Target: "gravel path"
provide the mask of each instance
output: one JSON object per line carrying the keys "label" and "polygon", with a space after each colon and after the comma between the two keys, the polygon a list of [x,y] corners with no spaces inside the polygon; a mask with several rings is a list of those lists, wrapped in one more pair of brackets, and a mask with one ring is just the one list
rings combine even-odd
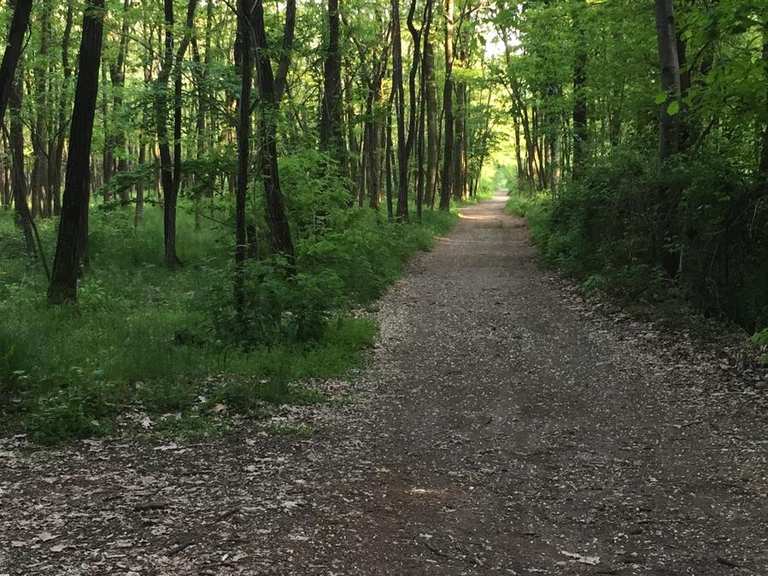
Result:
{"label": "gravel path", "polygon": [[59,451],[28,450],[9,438],[0,445],[0,575],[371,575],[598,574],[676,576],[768,574],[768,381],[765,374],[740,367],[719,351],[702,349],[683,334],[670,334],[581,300],[568,285],[537,267],[523,222],[503,214],[503,198],[465,209],[459,226],[430,253],[415,258],[409,273],[381,303],[382,336],[368,368],[346,381],[326,384],[342,397],[351,393],[353,401],[311,410],[285,409],[280,422],[306,422],[317,430],[311,439],[275,437],[258,428],[244,429],[223,439],[196,445],[154,445],[126,440],[84,442]]}

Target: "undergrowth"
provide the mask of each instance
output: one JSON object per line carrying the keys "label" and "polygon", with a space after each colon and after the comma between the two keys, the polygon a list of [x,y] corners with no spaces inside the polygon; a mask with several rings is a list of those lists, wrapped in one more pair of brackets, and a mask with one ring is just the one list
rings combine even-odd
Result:
{"label": "undergrowth", "polygon": [[[134,408],[155,416],[173,412],[181,416],[204,414],[207,406],[222,404],[232,413],[250,413],[264,403],[315,403],[317,394],[291,383],[342,373],[356,363],[361,351],[372,344],[377,328],[371,321],[348,313],[375,300],[400,273],[409,255],[430,248],[433,236],[446,232],[454,222],[453,214],[425,212],[423,225],[389,223],[372,210],[348,210],[346,188],[330,174],[319,157],[285,159],[284,180],[297,249],[297,273],[290,278],[281,273],[279,260],[263,253],[247,267],[249,332],[235,334],[232,304],[232,206],[215,199],[206,200],[204,218],[195,217],[194,203],[183,200],[178,216],[178,249],[183,268],[171,273],[162,264],[162,215],[159,207],[147,206],[144,221],[134,228],[131,208],[91,209],[89,266],[82,281],[78,306],[52,307],[45,302],[46,281],[39,261],[28,259],[10,213],[0,213],[0,413],[6,432],[25,431],[35,441],[48,442],[110,433],[116,416]],[[46,254],[52,255],[56,227],[51,220],[38,224]],[[252,202],[252,225],[264,231],[260,200]]]}
{"label": "undergrowth", "polygon": [[506,209],[527,219],[543,260],[580,280],[585,290],[605,292],[618,299],[629,309],[653,307],[669,318],[702,313],[706,316],[731,320],[751,333],[759,333],[768,323],[768,205],[761,194],[759,183],[752,182],[736,168],[715,157],[678,163],[661,168],[645,156],[618,152],[614,156],[591,168],[580,184],[567,183],[554,193],[528,194],[514,191]]}

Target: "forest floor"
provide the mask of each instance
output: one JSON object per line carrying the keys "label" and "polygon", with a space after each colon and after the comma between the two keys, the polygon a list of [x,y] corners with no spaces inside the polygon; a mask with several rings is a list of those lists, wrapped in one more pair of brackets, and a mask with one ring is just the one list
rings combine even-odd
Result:
{"label": "forest floor", "polygon": [[715,575],[768,574],[768,380],[765,374],[741,366],[725,349],[694,342],[689,336],[630,318],[609,305],[583,301],[571,284],[538,267],[523,220],[503,214],[504,200],[498,198],[466,209],[457,228],[430,253],[415,257],[407,274],[380,303],[381,338],[365,369],[322,386],[341,400],[324,406],[286,409],[268,425],[250,424],[224,437],[197,444],[140,441],[129,438],[80,442],[60,449],[31,449],[18,438],[0,443],[0,575],[375,575],[590,574]]}

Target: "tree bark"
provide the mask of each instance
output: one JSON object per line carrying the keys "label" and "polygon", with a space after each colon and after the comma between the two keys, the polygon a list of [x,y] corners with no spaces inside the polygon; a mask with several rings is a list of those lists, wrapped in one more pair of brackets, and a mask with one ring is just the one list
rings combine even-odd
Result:
{"label": "tree bark", "polygon": [[22,231],[27,253],[32,257],[36,254],[33,231],[33,222],[28,203],[28,195],[24,164],[24,136],[21,115],[23,82],[17,80],[10,96],[11,116],[9,145],[10,143],[12,161],[11,186],[13,193],[16,224]]}
{"label": "tree bark", "polygon": [[430,38],[433,7],[432,0],[428,0],[428,25],[425,31],[423,65],[423,84],[425,107],[427,138],[426,146],[427,150],[426,187],[426,202],[433,207],[436,191],[439,157],[437,92],[434,71],[434,49]]}
{"label": "tree bark", "polygon": [[0,68],[0,124],[3,120],[13,88],[17,65],[22,52],[25,35],[29,25],[32,4],[32,0],[16,0],[7,41],[7,45]]}
{"label": "tree bark", "polygon": [[396,217],[398,221],[408,221],[408,152],[406,140],[405,115],[405,96],[403,82],[402,44],[400,30],[401,25],[399,7],[399,0],[391,0],[392,35],[393,49],[393,66],[392,75],[393,89],[395,96],[395,105],[397,128],[398,166],[398,192]]}
{"label": "tree bark", "polygon": [[[119,117],[122,113],[123,103],[123,92],[125,85],[125,65],[128,51],[130,25],[128,14],[131,7],[132,0],[124,0],[123,11],[117,58],[109,67],[110,77],[113,93],[113,100],[112,104],[113,114]],[[126,135],[119,120],[115,127],[106,138],[106,145],[109,150],[110,169],[115,173],[120,173],[128,170],[128,165],[125,148],[126,144]],[[120,187],[120,198],[122,202],[128,202],[130,191],[129,187]],[[118,154],[116,164],[114,158],[116,149]]]}
{"label": "tree bark", "polygon": [[444,149],[443,166],[441,180],[440,209],[446,211],[450,209],[451,194],[453,189],[454,116],[453,111],[453,94],[454,86],[452,76],[452,72],[454,56],[454,20],[455,0],[445,0],[445,76],[443,94],[443,109],[444,121],[443,144]]}
{"label": "tree bark", "polygon": [[90,175],[90,155],[99,80],[99,70],[102,48],[104,0],[89,0],[85,9],[79,59],[79,68],[71,126],[69,152],[61,218],[52,277],[48,292],[49,303],[58,304],[77,301],[77,281],[81,261],[86,252]]}
{"label": "tree bark", "polygon": [[50,72],[48,63],[51,27],[51,4],[49,0],[43,0],[40,7],[40,47],[38,56],[35,61],[34,73],[35,99],[35,124],[32,141],[34,156],[34,161],[32,182],[33,194],[33,217],[40,212],[43,217],[51,217],[53,209],[53,204],[50,192],[50,185],[48,156],[49,130],[48,120],[49,112],[49,82]]}
{"label": "tree bark", "polygon": [[[768,120],[766,120],[763,129],[761,141],[761,154],[759,164],[759,170],[764,180],[764,189],[766,194],[768,194]],[[766,108],[765,112],[768,118],[768,17],[766,17],[763,23],[763,36],[762,59],[764,69]]]}
{"label": "tree bark", "polygon": [[341,75],[342,59],[340,43],[340,23],[339,4],[338,0],[328,0],[328,44],[325,51],[323,80],[324,80],[322,105],[320,123],[320,149],[330,155],[337,163],[342,174],[347,174],[346,160],[347,156],[344,142],[342,87],[342,79]]}
{"label": "tree bark", "polygon": [[68,91],[73,71],[70,62],[69,54],[73,24],[74,24],[73,0],[68,0],[61,49],[61,59],[63,75],[63,79],[60,89],[59,99],[57,105],[57,133],[54,144],[54,152],[49,155],[51,180],[51,194],[53,198],[53,210],[55,215],[60,215],[61,203],[62,168],[64,153],[65,141],[67,132],[66,127],[68,121],[67,114],[67,105]]}
{"label": "tree bark", "polygon": [[[296,15],[296,0],[287,0],[282,49],[280,56],[278,68],[275,80],[275,85],[276,99],[279,104],[287,88],[287,79],[290,67],[295,33]],[[340,55],[339,58],[339,67],[341,60]],[[338,6],[337,8],[337,17],[338,15]]]}
{"label": "tree bark", "polygon": [[573,17],[576,41],[576,47],[573,74],[573,86],[574,100],[572,117],[573,125],[573,143],[572,174],[573,180],[580,180],[584,173],[588,144],[588,109],[586,89],[586,74],[588,59],[585,30],[583,25],[581,12],[585,8],[586,4],[579,3],[575,8]]}
{"label": "tree bark", "polygon": [[259,86],[261,115],[259,125],[259,136],[261,148],[259,154],[259,164],[266,198],[267,220],[270,230],[270,240],[273,251],[283,255],[289,260],[291,267],[296,259],[279,178],[277,143],[277,124],[279,108],[265,27],[264,17],[263,0],[256,0],[252,14],[251,21],[255,37],[255,52],[258,72],[257,76]]}
{"label": "tree bark", "polygon": [[655,0],[655,7],[658,49],[660,62],[661,80],[661,87],[668,96],[667,100],[661,105],[659,124],[660,128],[659,151],[659,157],[662,162],[678,152],[680,143],[679,125],[676,113],[670,114],[670,108],[673,104],[680,105],[681,89],[680,69],[679,62],[674,17],[673,0]]}
{"label": "tree bark", "polygon": [[173,65],[174,33],[174,13],[173,0],[164,0],[164,23],[165,31],[164,50],[155,89],[155,120],[160,158],[161,186],[163,193],[164,221],[164,240],[165,262],[169,268],[175,269],[180,263],[176,253],[176,211],[177,203],[173,164],[167,124],[168,106],[168,100],[167,91]]}
{"label": "tree bark", "polygon": [[249,21],[250,9],[249,0],[239,0],[238,11],[238,39],[240,44],[239,61],[241,80],[241,87],[238,105],[238,119],[237,131],[238,147],[236,201],[235,266],[234,291],[235,308],[238,320],[244,329],[246,323],[245,306],[245,263],[248,256],[246,218],[246,205],[249,177],[251,119],[252,67],[251,27]]}

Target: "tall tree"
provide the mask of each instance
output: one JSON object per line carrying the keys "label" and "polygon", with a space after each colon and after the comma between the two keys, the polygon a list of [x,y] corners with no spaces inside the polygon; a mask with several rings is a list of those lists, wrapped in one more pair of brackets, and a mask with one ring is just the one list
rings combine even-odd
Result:
{"label": "tall tree", "polygon": [[323,77],[323,96],[320,121],[320,148],[331,155],[338,163],[342,173],[346,173],[346,152],[344,144],[343,106],[342,95],[342,59],[340,39],[340,23],[339,4],[338,0],[328,0],[328,30],[327,45],[324,56]]}
{"label": "tall tree", "polygon": [[678,152],[680,143],[679,125],[677,115],[680,109],[681,88],[680,69],[678,54],[677,37],[675,28],[673,0],[655,0],[655,7],[657,38],[661,75],[661,87],[667,95],[667,99],[661,106],[659,123],[660,127],[659,154],[662,161]]}
{"label": "tall tree", "polygon": [[64,155],[65,142],[67,134],[67,124],[69,120],[67,112],[69,92],[73,72],[70,60],[70,48],[74,18],[73,0],[67,0],[64,27],[61,44],[61,60],[62,78],[60,83],[56,114],[57,119],[56,130],[48,160],[50,164],[49,173],[54,215],[59,215],[61,203],[62,167]]}
{"label": "tall tree", "polygon": [[405,115],[405,95],[403,81],[403,68],[401,30],[401,22],[399,8],[399,0],[391,0],[392,36],[392,49],[393,53],[392,72],[392,78],[397,128],[398,173],[397,186],[398,193],[397,200],[396,218],[400,221],[408,220],[408,152],[406,140]]}
{"label": "tall tree", "polygon": [[453,99],[454,85],[452,76],[453,72],[454,52],[454,18],[455,4],[454,0],[445,0],[445,36],[444,41],[445,63],[445,73],[443,93],[443,110],[444,120],[443,143],[444,154],[441,181],[440,210],[449,210],[453,185],[454,120],[453,105]]}
{"label": "tall tree", "polygon": [[[175,55],[174,50],[175,39],[174,34],[175,17],[173,0],[164,0],[164,18],[165,36],[163,57],[157,80],[155,103],[158,146],[160,151],[161,183],[163,190],[165,263],[172,270],[181,264],[176,252],[176,216],[181,179],[182,153],[181,135],[182,129],[182,63],[191,39],[197,0],[188,0],[184,33]],[[172,154],[167,125],[168,107],[168,84],[173,74],[174,85],[173,109],[174,113],[173,134],[173,154]]]}
{"label": "tall tree", "polygon": [[759,170],[765,182],[764,186],[766,194],[768,194],[768,15],[763,19],[762,32],[763,39],[762,52],[762,62],[764,70],[765,100],[765,106],[763,112],[765,117],[761,140],[761,153],[759,165]]}
{"label": "tall tree", "polygon": [[588,105],[586,91],[586,73],[588,60],[586,32],[583,21],[583,11],[587,4],[579,0],[573,11],[573,26],[576,45],[573,70],[573,96],[574,100],[572,113],[573,129],[573,145],[572,176],[576,181],[583,176],[587,152],[588,140]]}
{"label": "tall tree", "polygon": [[24,135],[22,117],[23,82],[16,82],[10,99],[11,114],[9,141],[12,161],[11,186],[14,200],[15,218],[16,225],[22,230],[27,252],[31,257],[36,254],[34,239],[33,218],[28,203],[28,197],[27,182],[25,174],[24,147]]}
{"label": "tall tree", "polygon": [[16,0],[7,41],[7,45],[0,68],[0,123],[2,123],[11,95],[17,66],[22,52],[25,34],[29,26],[30,17],[32,6],[32,0]]}
{"label": "tall tree", "polygon": [[[129,17],[132,0],[123,0],[122,19],[116,59],[109,66],[109,73],[112,86],[112,113],[118,116],[122,114],[126,74],[126,61],[128,53],[130,36],[130,21]],[[112,172],[121,173],[129,169],[125,151],[126,141],[126,135],[122,121],[117,121],[112,131],[105,135],[105,168]],[[119,191],[122,202],[128,202],[129,187],[122,186]],[[119,155],[116,163],[114,158],[115,150]]]}
{"label": "tall tree", "polygon": [[437,96],[434,67],[434,49],[431,39],[431,28],[433,17],[433,0],[427,0],[427,16],[424,34],[424,48],[422,72],[422,85],[426,122],[426,150],[427,162],[425,188],[426,200],[430,206],[434,208],[434,203],[436,192],[439,157],[439,150]]}
{"label": "tall tree", "polygon": [[98,90],[103,31],[104,0],[88,0],[85,9],[79,57],[78,75],[72,119],[64,195],[52,276],[48,291],[48,299],[52,304],[73,303],[77,301],[77,282],[81,260],[85,254],[88,224],[91,146]]}
{"label": "tall tree", "polygon": [[13,192],[17,224],[21,227],[28,253],[34,254],[34,241],[32,227],[32,219],[27,202],[26,184],[23,165],[23,136],[20,115],[21,99],[14,87],[17,66],[22,52],[24,37],[28,28],[32,5],[32,0],[18,0],[15,4],[9,32],[7,45],[0,68],[0,124],[4,122],[5,113],[12,95],[16,92],[17,99],[16,114],[10,130],[16,134],[11,134],[10,143],[13,158],[11,184]]}
{"label": "tall tree", "polygon": [[255,50],[260,98],[259,102],[261,114],[258,127],[260,148],[259,155],[259,165],[266,199],[267,219],[270,230],[270,240],[273,251],[285,255],[292,264],[295,254],[279,178],[277,143],[277,130],[279,107],[266,32],[264,17],[263,0],[256,0],[251,17],[255,41]]}
{"label": "tall tree", "polygon": [[252,76],[253,69],[250,15],[251,11],[251,0],[238,0],[238,56],[241,79],[240,97],[238,103],[238,120],[237,131],[238,147],[236,201],[236,231],[234,295],[236,312],[241,325],[245,325],[245,263],[247,256],[246,202],[249,182]]}

